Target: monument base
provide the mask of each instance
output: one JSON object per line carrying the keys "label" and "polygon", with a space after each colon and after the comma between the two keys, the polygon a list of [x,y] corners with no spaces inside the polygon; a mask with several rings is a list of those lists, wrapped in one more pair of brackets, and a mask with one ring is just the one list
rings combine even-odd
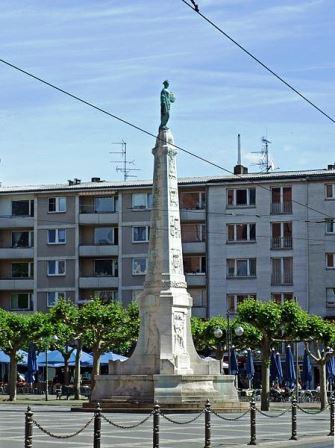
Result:
{"label": "monument base", "polygon": [[198,375],[194,374],[180,375],[152,374],[154,375],[102,375],[96,377],[96,383],[91,398],[91,402],[85,404],[85,408],[93,407],[98,401],[104,409],[119,409],[123,408],[134,409],[151,409],[157,400],[162,409],[195,410],[202,409],[208,399],[216,409],[237,410],[241,408],[236,389],[234,385],[235,377],[231,375]]}

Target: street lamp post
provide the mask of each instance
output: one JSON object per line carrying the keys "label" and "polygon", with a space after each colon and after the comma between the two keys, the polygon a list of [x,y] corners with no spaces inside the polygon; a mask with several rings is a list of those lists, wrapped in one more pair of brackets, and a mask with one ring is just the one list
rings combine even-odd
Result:
{"label": "street lamp post", "polygon": [[[218,346],[220,353],[220,373],[224,372],[223,371],[223,355],[222,344],[220,341],[218,342]],[[215,329],[214,330],[214,335],[219,341],[222,338],[223,334],[223,332],[221,328],[217,328]]]}
{"label": "street lamp post", "polygon": [[[228,372],[230,375],[230,350],[231,336],[230,315],[228,311],[227,316],[227,329],[226,338],[227,346],[226,344],[228,355]],[[218,327],[214,329],[214,335],[219,341],[222,337],[223,333],[222,329]],[[239,326],[234,329],[236,336],[240,337],[244,334],[244,330],[242,326]],[[222,354],[220,358],[220,373],[224,372],[223,371],[223,351]],[[221,350],[222,346],[222,345],[220,341],[218,346]]]}

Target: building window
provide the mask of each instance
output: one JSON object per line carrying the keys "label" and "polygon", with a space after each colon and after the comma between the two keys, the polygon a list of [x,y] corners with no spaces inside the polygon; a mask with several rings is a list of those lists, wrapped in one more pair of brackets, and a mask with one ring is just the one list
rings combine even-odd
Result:
{"label": "building window", "polygon": [[48,232],[48,244],[65,244],[66,242],[66,229],[56,228],[58,229],[49,229]]}
{"label": "building window", "polygon": [[184,273],[187,274],[199,275],[200,274],[206,274],[206,257],[204,256],[184,256],[183,260],[184,268]]}
{"label": "building window", "polygon": [[147,258],[133,258],[132,261],[132,275],[145,275],[147,271]]}
{"label": "building window", "polygon": [[51,197],[53,198],[49,198],[49,212],[52,213],[61,213],[66,212],[66,197]]}
{"label": "building window", "polygon": [[326,291],[326,306],[329,307],[335,307],[335,288],[327,288]]}
{"label": "building window", "polygon": [[133,193],[132,196],[132,208],[136,210],[141,209],[151,209],[152,207],[152,193]]}
{"label": "building window", "polygon": [[132,232],[133,242],[147,242],[149,241],[150,231],[150,227],[148,226],[135,226],[132,228]]}
{"label": "building window", "polygon": [[334,199],[335,197],[335,184],[326,184],[325,189],[326,187],[326,199]]}
{"label": "building window", "polygon": [[186,224],[182,224],[181,227],[181,232],[182,242],[185,243],[200,242],[204,242],[206,239],[206,225],[201,223],[188,223]]}
{"label": "building window", "polygon": [[284,257],[282,258],[272,258],[272,282],[271,280],[272,285],[289,285],[293,284],[293,257]]}
{"label": "building window", "polygon": [[64,276],[66,272],[66,261],[64,260],[49,260],[47,263],[47,275],[50,276]]}
{"label": "building window", "polygon": [[326,267],[329,269],[335,269],[335,253],[326,253]]}
{"label": "building window", "polygon": [[272,195],[271,214],[292,214],[292,187],[273,187],[271,190]]}
{"label": "building window", "polygon": [[292,222],[275,222],[271,224],[272,228],[272,233],[271,248],[275,250],[276,249],[292,249]]}
{"label": "building window", "polygon": [[61,298],[65,299],[66,297],[66,293],[64,292],[57,292],[51,291],[53,292],[47,292],[47,307],[54,307]]}
{"label": "building window", "polygon": [[12,232],[12,248],[24,248],[33,247],[34,241],[34,233],[29,231],[25,231],[19,232],[21,231],[14,231],[16,232]]}
{"label": "building window", "polygon": [[11,294],[10,301],[10,309],[13,310],[21,311],[26,310],[31,310],[32,303],[31,300],[31,293],[14,293],[16,294]]}
{"label": "building window", "polygon": [[206,307],[207,305],[207,292],[206,288],[190,288],[188,291],[191,296],[193,300],[193,307]]}
{"label": "building window", "polygon": [[240,207],[255,206],[256,200],[256,189],[254,188],[249,188],[245,189],[228,189],[227,192],[227,203],[228,207]]}
{"label": "building window", "polygon": [[96,197],[94,201],[94,209],[95,213],[114,213],[117,211],[118,207],[118,197],[116,196],[111,196],[107,197]]}
{"label": "building window", "polygon": [[34,264],[31,262],[15,262],[14,264],[13,262],[11,266],[12,270],[12,278],[32,278],[34,273]]}
{"label": "building window", "polygon": [[249,298],[256,299],[256,294],[252,293],[251,294],[245,293],[240,294],[236,293],[238,294],[227,294],[227,311],[230,313],[236,313],[239,304],[243,302],[245,300]]}
{"label": "building window", "polygon": [[227,278],[251,277],[256,277],[256,258],[250,258],[246,259],[227,259]]}
{"label": "building window", "polygon": [[115,290],[97,290],[93,292],[93,297],[101,299],[102,301],[106,303],[116,301],[118,300],[118,290],[114,289]]}
{"label": "building window", "polygon": [[34,215],[34,200],[19,200],[17,201],[13,201],[11,202],[12,208],[12,216],[28,216],[33,217]]}
{"label": "building window", "polygon": [[181,208],[187,210],[200,210],[205,209],[206,205],[206,193],[204,192],[181,192],[180,196],[180,200]]}
{"label": "building window", "polygon": [[96,227],[94,230],[94,244],[99,245],[111,245],[118,244],[118,228],[116,227]]}
{"label": "building window", "polygon": [[118,275],[118,263],[116,259],[103,259],[99,260],[95,260],[94,263],[94,272],[95,276],[110,277],[117,277]]}
{"label": "building window", "polygon": [[280,292],[278,293],[272,293],[271,295],[272,299],[275,303],[282,304],[286,301],[290,301],[294,300],[294,296],[292,292]]}
{"label": "building window", "polygon": [[327,219],[326,217],[326,234],[334,234],[335,232],[335,220],[333,219]]}
{"label": "building window", "polygon": [[228,224],[227,226],[227,230],[228,242],[239,242],[256,241],[256,224]]}

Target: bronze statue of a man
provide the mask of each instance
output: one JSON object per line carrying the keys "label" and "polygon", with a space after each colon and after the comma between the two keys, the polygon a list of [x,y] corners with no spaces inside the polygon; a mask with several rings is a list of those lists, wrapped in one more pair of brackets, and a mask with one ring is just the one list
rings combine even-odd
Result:
{"label": "bronze statue of a man", "polygon": [[172,92],[168,91],[169,83],[166,79],[163,83],[164,88],[162,89],[160,99],[161,97],[161,120],[160,129],[168,129],[167,124],[167,123],[169,119],[169,115],[170,107],[171,103],[175,102],[175,96]]}

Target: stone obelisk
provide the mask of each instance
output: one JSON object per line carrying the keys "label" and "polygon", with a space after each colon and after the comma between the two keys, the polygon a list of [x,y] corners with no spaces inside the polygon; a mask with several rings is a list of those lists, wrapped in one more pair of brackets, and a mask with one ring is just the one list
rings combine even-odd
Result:
{"label": "stone obelisk", "polygon": [[[96,376],[96,385],[93,391],[92,400],[104,403],[128,403],[151,404],[157,399],[161,405],[169,407],[179,407],[185,404],[189,407],[201,407],[208,398],[219,403],[228,402],[232,404],[237,402],[237,394],[234,384],[234,377],[230,375],[221,375],[219,361],[201,359],[194,348],[190,322],[192,299],[188,292],[183,269],[183,263],[176,163],[176,151],[172,134],[166,126],[170,104],[165,108],[163,97],[162,104],[161,125],[154,149],[153,199],[148,260],[148,268],[145,280],[143,293],[139,296],[139,303],[141,322],[139,338],[133,355],[126,362],[111,362],[109,366],[109,374]],[[169,95],[168,99],[175,99],[167,89],[166,83],[160,97]]]}

